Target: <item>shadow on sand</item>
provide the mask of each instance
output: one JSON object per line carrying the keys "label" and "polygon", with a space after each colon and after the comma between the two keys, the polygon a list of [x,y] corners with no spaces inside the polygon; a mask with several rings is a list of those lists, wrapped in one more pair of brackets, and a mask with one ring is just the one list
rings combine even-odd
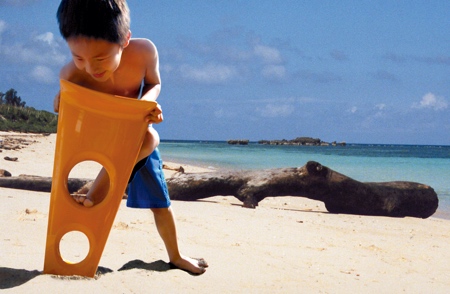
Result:
{"label": "shadow on sand", "polygon": [[134,269],[141,269],[153,271],[164,272],[173,269],[170,264],[165,262],[161,260],[159,260],[149,263],[147,263],[141,260],[133,260],[128,262],[119,269],[118,270],[118,271],[122,271]]}
{"label": "shadow on sand", "polygon": [[[8,289],[20,286],[26,283],[36,277],[40,275],[45,275],[42,271],[35,270],[31,271],[23,269],[15,269],[3,267],[0,267],[0,289]],[[79,276],[70,276],[48,275],[53,278],[65,280],[73,280],[92,279],[88,278]],[[94,279],[97,279],[101,276],[113,272],[113,270],[99,266],[96,273]]]}
{"label": "shadow on sand", "polygon": [[[20,286],[26,283],[36,277],[43,274],[42,271],[35,270],[31,271],[23,269],[17,269],[2,267],[0,267],[0,289],[8,289]],[[164,272],[175,268],[170,264],[160,260],[149,263],[147,263],[141,260],[131,260],[124,265],[117,271],[122,271],[134,269],[142,269],[152,271]],[[97,279],[104,275],[114,272],[113,270],[99,266],[97,270],[96,275],[93,279]],[[74,280],[87,279],[91,279],[77,276],[66,276],[50,275],[54,278]]]}
{"label": "shadow on sand", "polygon": [[42,274],[42,272],[37,270],[30,271],[23,269],[14,269],[10,268],[0,267],[0,289],[7,289],[16,287],[21,285]]}

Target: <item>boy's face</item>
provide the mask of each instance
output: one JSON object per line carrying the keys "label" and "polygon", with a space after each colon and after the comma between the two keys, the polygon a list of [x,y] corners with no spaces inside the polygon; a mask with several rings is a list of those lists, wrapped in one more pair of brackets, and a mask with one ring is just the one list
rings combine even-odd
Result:
{"label": "boy's face", "polygon": [[128,41],[123,46],[100,39],[96,39],[80,36],[76,37],[72,37],[67,40],[68,45],[71,51],[74,63],[79,70],[85,70],[95,81],[103,82],[108,80],[119,66],[121,59],[123,48],[128,45]]}

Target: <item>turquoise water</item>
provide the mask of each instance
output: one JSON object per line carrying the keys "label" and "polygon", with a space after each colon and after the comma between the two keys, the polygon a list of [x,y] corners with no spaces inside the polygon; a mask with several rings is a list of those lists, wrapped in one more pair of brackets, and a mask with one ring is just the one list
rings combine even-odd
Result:
{"label": "turquoise water", "polygon": [[314,160],[337,171],[362,182],[403,181],[411,181],[426,184],[434,188],[439,198],[439,209],[435,216],[450,218],[450,146],[377,145],[355,144],[347,144],[347,146],[272,146],[253,143],[246,145],[230,145],[224,142],[174,141],[163,141],[159,148],[164,160],[219,169],[259,169],[285,167],[296,167],[303,166],[307,161]]}

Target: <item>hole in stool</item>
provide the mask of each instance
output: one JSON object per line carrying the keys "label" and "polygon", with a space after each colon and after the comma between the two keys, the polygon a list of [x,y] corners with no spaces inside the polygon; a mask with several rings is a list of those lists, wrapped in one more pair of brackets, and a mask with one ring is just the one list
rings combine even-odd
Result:
{"label": "hole in stool", "polygon": [[86,235],[79,231],[72,231],[65,234],[61,239],[59,245],[60,253],[63,260],[68,263],[74,264],[82,262],[85,259],[89,252],[90,246],[89,241]]}
{"label": "hole in stool", "polygon": [[[109,175],[102,165],[95,161],[82,161],[73,167],[69,174],[68,185],[69,192],[73,199],[81,205],[88,207],[101,203],[108,193],[110,186]],[[80,187],[80,179],[92,179],[92,181],[87,182],[85,185]],[[94,181],[98,178],[95,185],[93,185]]]}

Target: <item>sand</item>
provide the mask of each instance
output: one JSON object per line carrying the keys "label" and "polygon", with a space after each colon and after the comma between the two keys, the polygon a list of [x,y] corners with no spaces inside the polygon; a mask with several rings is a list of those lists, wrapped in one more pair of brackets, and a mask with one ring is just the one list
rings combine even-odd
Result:
{"label": "sand", "polygon": [[[375,217],[327,213],[322,203],[297,197],[278,197],[265,199],[256,209],[245,209],[235,197],[218,196],[194,202],[173,201],[182,252],[193,257],[203,257],[211,264],[205,274],[197,277],[169,267],[166,252],[156,230],[151,212],[127,208],[122,202],[100,262],[97,278],[65,277],[42,274],[49,206],[49,193],[0,188],[0,289],[6,293],[78,293],[82,292],[97,293],[448,293],[450,289],[450,221],[432,217],[427,219]],[[34,142],[20,150],[4,150],[0,155],[0,169],[8,170],[14,177],[20,174],[52,176],[55,136],[29,135],[0,132],[0,140],[6,136],[21,135]],[[76,258],[84,247],[83,239],[64,242],[66,253]],[[81,177],[95,177],[96,169],[87,164],[72,174]],[[205,170],[192,166],[183,166],[187,172],[201,172]],[[6,156],[19,158],[16,162],[3,160]],[[166,177],[170,177],[175,171],[167,171]],[[165,163],[176,168],[177,163]]]}

